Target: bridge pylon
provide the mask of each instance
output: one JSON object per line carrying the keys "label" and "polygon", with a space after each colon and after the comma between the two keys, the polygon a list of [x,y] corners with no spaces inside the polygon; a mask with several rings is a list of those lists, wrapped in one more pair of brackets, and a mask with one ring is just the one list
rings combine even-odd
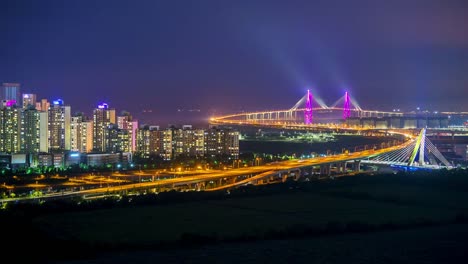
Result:
{"label": "bridge pylon", "polygon": [[426,128],[423,128],[412,143],[403,148],[373,157],[365,162],[368,163],[383,164],[414,167],[425,167],[432,168],[439,167],[441,165],[451,169],[452,165],[426,136]]}
{"label": "bridge pylon", "polygon": [[313,100],[312,94],[309,89],[308,91],[307,89],[307,99],[304,112],[304,123],[307,125],[312,124],[313,118],[312,102]]}
{"label": "bridge pylon", "polygon": [[343,116],[344,121],[350,117],[351,117],[350,100],[351,102],[350,97],[347,91],[345,93],[344,99]]}
{"label": "bridge pylon", "polygon": [[418,157],[418,162],[419,166],[423,166],[425,163],[425,158],[429,160],[430,163],[434,163],[432,158],[434,157],[445,165],[445,166],[450,167],[451,165],[446,159],[440,152],[426,136],[426,128],[422,128],[417,138],[411,155],[408,161],[408,166],[414,166],[417,155]]}

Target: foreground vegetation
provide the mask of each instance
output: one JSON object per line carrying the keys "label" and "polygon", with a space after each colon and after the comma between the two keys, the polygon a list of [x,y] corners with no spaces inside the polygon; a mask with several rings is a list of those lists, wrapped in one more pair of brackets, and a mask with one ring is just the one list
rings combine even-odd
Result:
{"label": "foreground vegetation", "polygon": [[299,182],[292,181],[281,184],[258,186],[248,186],[226,192],[196,192],[178,193],[174,192],[110,198],[90,201],[73,200],[49,202],[41,204],[9,204],[7,209],[2,212],[1,218],[7,228],[4,235],[19,243],[30,240],[35,242],[35,246],[47,252],[54,247],[54,253],[46,258],[63,256],[73,258],[108,250],[121,250],[159,249],[185,246],[278,239],[333,236],[351,233],[374,233],[441,226],[465,226],[468,222],[468,173],[464,170],[390,174],[369,176],[363,175],[338,178],[334,180]]}

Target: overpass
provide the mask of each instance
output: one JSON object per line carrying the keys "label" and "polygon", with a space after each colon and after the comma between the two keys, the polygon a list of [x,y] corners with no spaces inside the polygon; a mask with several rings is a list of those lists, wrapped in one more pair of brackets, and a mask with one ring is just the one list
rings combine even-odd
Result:
{"label": "overpass", "polygon": [[[362,164],[393,164],[424,168],[435,168],[433,164],[427,164],[421,161],[431,153],[435,153],[435,148],[425,136],[425,129],[416,136],[407,132],[404,135],[407,140],[399,144],[388,143],[375,148],[352,152],[346,152],[336,155],[322,156],[305,159],[297,159],[271,163],[263,165],[212,172],[180,177],[128,184],[76,191],[48,194],[38,198],[16,198],[0,199],[1,202],[24,200],[51,199],[60,199],[80,196],[85,197],[115,193],[120,194],[138,190],[150,190],[156,192],[167,190],[179,190],[183,189],[200,190],[218,190],[251,183],[256,184],[277,181],[284,181],[289,178],[297,179],[302,176],[317,174],[328,176],[332,174],[332,169],[339,173],[347,173],[350,169],[358,173]],[[402,163],[409,153],[412,153],[406,163]],[[445,168],[450,168],[450,163],[445,163]],[[438,158],[443,160],[443,156],[436,154]]]}

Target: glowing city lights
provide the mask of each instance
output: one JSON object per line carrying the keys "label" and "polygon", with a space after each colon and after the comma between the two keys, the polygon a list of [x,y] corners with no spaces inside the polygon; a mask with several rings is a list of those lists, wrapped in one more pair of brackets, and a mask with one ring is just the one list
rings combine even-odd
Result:
{"label": "glowing city lights", "polygon": [[107,103],[103,103],[98,105],[98,109],[108,109],[108,104]]}
{"label": "glowing city lights", "polygon": [[14,107],[12,106],[16,105],[16,100],[9,100],[5,103],[6,107]]}

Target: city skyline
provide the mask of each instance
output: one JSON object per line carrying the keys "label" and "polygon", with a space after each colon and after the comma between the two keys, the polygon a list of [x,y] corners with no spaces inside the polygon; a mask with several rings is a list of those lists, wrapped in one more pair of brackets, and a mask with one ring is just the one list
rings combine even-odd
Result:
{"label": "city skyline", "polygon": [[38,94],[38,98],[62,98],[78,111],[88,112],[100,103],[107,102],[117,109],[127,110],[141,120],[145,109],[151,110],[149,119],[177,119],[178,109],[198,109],[205,115],[218,112],[275,108],[286,108],[293,105],[308,89],[328,102],[336,100],[345,90],[349,90],[365,109],[383,109],[400,108],[409,110],[418,107],[433,110],[467,110],[465,102],[468,79],[468,38],[464,32],[466,4],[461,1],[394,1],[387,3],[368,1],[319,3],[307,1],[295,1],[296,5],[260,1],[231,3],[212,1],[204,1],[199,3],[140,1],[131,4],[126,1],[99,2],[21,1],[6,1],[1,4],[2,35],[10,41],[1,42],[0,82],[20,82],[23,92]]}
{"label": "city skyline", "polygon": [[0,0],[0,221],[3,225],[4,259],[22,263],[134,263],[138,262],[187,263],[463,263],[468,247],[468,134],[468,0],[236,0]]}

